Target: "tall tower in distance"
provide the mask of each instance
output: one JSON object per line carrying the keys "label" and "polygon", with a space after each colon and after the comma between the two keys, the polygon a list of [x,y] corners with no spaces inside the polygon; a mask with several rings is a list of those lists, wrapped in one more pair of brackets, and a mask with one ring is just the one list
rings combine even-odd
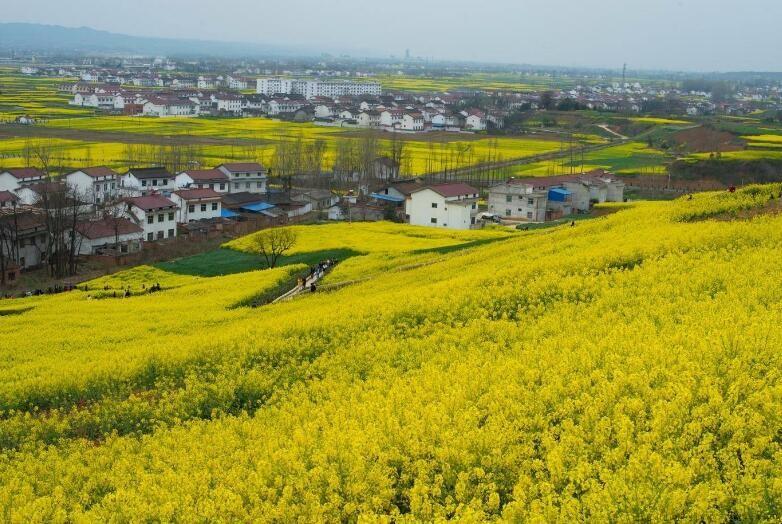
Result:
{"label": "tall tower in distance", "polygon": [[405,52],[405,60],[409,61],[410,59],[410,50],[408,47]]}

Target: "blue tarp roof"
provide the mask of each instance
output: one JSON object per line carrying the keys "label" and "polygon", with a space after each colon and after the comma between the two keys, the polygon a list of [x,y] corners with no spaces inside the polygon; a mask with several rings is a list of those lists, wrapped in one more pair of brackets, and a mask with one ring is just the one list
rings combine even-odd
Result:
{"label": "blue tarp roof", "polygon": [[405,201],[405,199],[400,197],[395,197],[395,196],[376,193],[372,193],[370,196],[373,198],[380,200],[383,200],[396,203],[401,203]]}
{"label": "blue tarp roof", "polygon": [[225,208],[221,208],[221,217],[226,218],[234,218],[239,216],[239,214],[235,213],[235,212]]}
{"label": "blue tarp roof", "polygon": [[239,208],[243,211],[252,212],[259,212],[275,207],[274,205],[264,202],[257,202],[253,203],[244,205]]}
{"label": "blue tarp roof", "polygon": [[569,196],[570,198],[571,192],[566,189],[562,188],[550,188],[548,194],[548,199],[554,201],[562,202],[566,201]]}

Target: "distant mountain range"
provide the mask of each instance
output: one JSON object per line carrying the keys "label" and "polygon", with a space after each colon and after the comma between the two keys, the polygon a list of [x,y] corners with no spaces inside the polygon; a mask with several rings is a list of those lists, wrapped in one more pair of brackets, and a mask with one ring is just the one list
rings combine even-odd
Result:
{"label": "distant mountain range", "polygon": [[70,53],[186,56],[227,57],[290,56],[320,55],[321,51],[303,48],[267,45],[254,43],[227,42],[131,36],[92,29],[87,27],[74,28],[52,25],[25,23],[0,23],[0,50],[14,50],[66,54]]}

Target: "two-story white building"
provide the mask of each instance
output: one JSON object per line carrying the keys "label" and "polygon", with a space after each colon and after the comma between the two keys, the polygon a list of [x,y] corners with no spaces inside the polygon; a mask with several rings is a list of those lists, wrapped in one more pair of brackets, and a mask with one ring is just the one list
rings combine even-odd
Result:
{"label": "two-story white building", "polygon": [[121,187],[124,193],[134,195],[143,195],[155,192],[169,193],[175,189],[175,177],[163,167],[150,167],[146,168],[133,168],[121,177]]}
{"label": "two-story white building", "polygon": [[400,125],[401,130],[418,132],[419,131],[423,131],[424,127],[424,118],[421,112],[405,112],[402,117]]}
{"label": "two-story white building", "polygon": [[219,93],[211,96],[211,99],[214,106],[218,111],[240,114],[243,108],[243,101],[241,96],[239,95],[227,93]]}
{"label": "two-story white building", "polygon": [[221,216],[221,195],[212,189],[183,189],[175,191],[171,194],[171,200],[178,206],[177,217],[177,222],[182,223],[186,223],[200,220],[217,218]]}
{"label": "two-story white building", "polygon": [[144,237],[146,241],[154,241],[177,237],[177,205],[169,199],[161,195],[153,194],[144,196],[130,197],[125,200],[127,212],[133,216],[134,221],[144,229]]}
{"label": "two-story white building", "polygon": [[69,186],[76,190],[81,197],[85,202],[97,205],[115,199],[119,194],[119,174],[107,167],[103,166],[85,168],[66,174],[65,179]]}
{"label": "two-story white building", "polygon": [[267,171],[262,165],[256,162],[238,162],[221,164],[216,169],[228,176],[230,184],[229,192],[234,192],[267,193]]}
{"label": "two-story white building", "polygon": [[45,173],[38,168],[30,167],[24,168],[16,168],[0,169],[0,191],[8,191],[15,192],[24,187],[29,186],[43,182],[46,177]]}
{"label": "two-story white building", "polygon": [[476,227],[476,216],[478,212],[478,206],[479,190],[464,183],[449,183],[424,186],[412,192],[406,206],[406,213],[409,217],[410,224],[423,226],[464,230]]}
{"label": "two-story white building", "polygon": [[200,169],[196,170],[189,170],[181,172],[176,176],[175,181],[177,187],[181,189],[212,189],[219,193],[227,193],[229,190],[229,176],[225,173],[217,169]]}
{"label": "two-story white building", "polygon": [[465,129],[476,131],[482,131],[486,130],[486,114],[479,110],[474,110],[466,112],[465,117]]}

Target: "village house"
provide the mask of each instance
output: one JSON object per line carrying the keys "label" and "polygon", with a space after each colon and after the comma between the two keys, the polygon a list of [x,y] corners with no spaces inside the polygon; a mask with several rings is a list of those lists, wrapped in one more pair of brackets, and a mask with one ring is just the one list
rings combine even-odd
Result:
{"label": "village house", "polygon": [[121,179],[121,187],[125,193],[129,193],[135,195],[148,194],[154,192],[161,192],[165,193],[173,191],[175,188],[174,180],[176,178],[163,167],[150,167],[146,168],[131,168]]}
{"label": "village house", "polygon": [[125,202],[127,211],[139,225],[143,228],[146,241],[153,241],[177,237],[176,217],[178,208],[176,204],[167,198],[161,195],[154,194],[127,198]]}
{"label": "village house", "polygon": [[423,131],[424,127],[424,119],[422,113],[418,112],[405,112],[402,117],[399,128],[406,131]]}
{"label": "village house", "polygon": [[0,170],[0,191],[8,191],[15,192],[24,187],[39,183],[45,180],[46,176],[44,172],[37,168],[31,167],[25,168],[9,168],[4,170]]}
{"label": "village house", "polygon": [[542,222],[546,220],[546,214],[548,198],[548,192],[543,189],[537,189],[532,184],[518,183],[513,179],[506,182],[490,187],[488,193],[488,211],[501,217],[512,220],[525,220],[535,222]]}
{"label": "village house", "polygon": [[177,223],[186,223],[201,220],[217,218],[221,216],[221,195],[212,189],[207,188],[203,189],[182,189],[175,191],[171,194],[171,200],[178,206],[177,217]]}
{"label": "village house", "polygon": [[298,191],[293,194],[291,201],[311,204],[312,210],[317,211],[325,210],[338,203],[339,199],[337,195],[326,189],[313,189],[309,190]]}
{"label": "village house", "polygon": [[225,112],[237,114],[241,114],[243,107],[243,98],[239,95],[223,93],[219,93],[211,95],[211,99],[215,109],[219,112]]}
{"label": "village house", "polygon": [[278,98],[274,98],[268,102],[268,114],[271,116],[276,116],[285,113],[294,113],[306,105],[306,102],[299,100],[293,100],[286,98],[282,99]]}
{"label": "village house", "polygon": [[142,110],[144,115],[161,117],[178,116],[199,116],[198,105],[189,99],[167,96],[150,96],[142,104]]}
{"label": "village house", "polygon": [[404,114],[404,110],[400,109],[384,109],[380,114],[380,124],[382,127],[391,129],[397,127],[401,125]]}
{"label": "village house", "polygon": [[465,119],[465,129],[476,131],[482,131],[486,130],[486,118],[485,114],[481,111],[476,109],[471,111],[463,112]]}
{"label": "village house", "polygon": [[358,126],[366,128],[373,128],[380,127],[381,123],[380,112],[375,110],[363,110],[356,115],[356,121]]}
{"label": "village house", "polygon": [[116,198],[119,192],[119,174],[109,168],[102,166],[95,167],[83,168],[79,170],[68,173],[65,177],[66,182],[87,202],[98,205],[108,200]]}
{"label": "village house", "polygon": [[229,176],[225,173],[217,169],[201,169],[197,170],[189,170],[181,172],[176,176],[175,181],[176,186],[181,189],[211,189],[219,193],[225,193],[229,191]]}
{"label": "village house", "polygon": [[76,226],[76,252],[80,255],[115,255],[135,253],[142,250],[144,230],[141,226],[124,217],[108,217],[98,220],[80,222]]}
{"label": "village house", "polygon": [[0,210],[5,209],[10,209],[16,207],[19,203],[19,197],[15,194],[10,191],[0,191]]}
{"label": "village house", "polygon": [[[26,269],[38,267],[44,262],[46,256],[47,236],[46,221],[44,216],[40,211],[27,208],[15,210],[0,210],[0,228],[13,228],[16,232],[17,248],[12,261],[21,269]],[[9,246],[3,241],[0,246],[7,258],[13,254],[9,252]]]}
{"label": "village house", "polygon": [[229,177],[229,192],[267,193],[267,174],[266,170],[261,164],[254,162],[241,162],[237,163],[225,163],[215,168]]}
{"label": "village house", "polygon": [[464,230],[476,227],[477,204],[480,190],[463,183],[448,183],[424,186],[413,191],[407,204],[406,213],[409,217],[410,224],[423,226]]}

